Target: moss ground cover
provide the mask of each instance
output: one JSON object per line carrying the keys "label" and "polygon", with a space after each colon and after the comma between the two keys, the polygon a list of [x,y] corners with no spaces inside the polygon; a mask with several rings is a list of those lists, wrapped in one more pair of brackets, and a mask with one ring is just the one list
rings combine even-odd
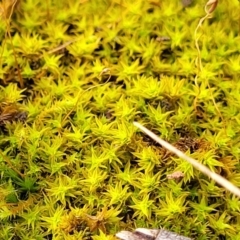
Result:
{"label": "moss ground cover", "polygon": [[[140,132],[133,126],[133,121],[138,121],[187,154],[240,187],[240,133],[239,129],[240,119],[240,6],[237,0],[220,1],[210,18],[206,19],[196,31],[200,19],[205,16],[205,0],[194,1],[185,8],[180,1],[83,0],[54,1],[24,0],[1,1],[0,49],[0,239],[115,239],[114,234],[122,229],[131,230],[137,227],[158,228],[162,227],[194,239],[240,239],[240,200],[195,169],[188,163],[174,156]],[[177,179],[173,178],[175,172],[183,174]]]}

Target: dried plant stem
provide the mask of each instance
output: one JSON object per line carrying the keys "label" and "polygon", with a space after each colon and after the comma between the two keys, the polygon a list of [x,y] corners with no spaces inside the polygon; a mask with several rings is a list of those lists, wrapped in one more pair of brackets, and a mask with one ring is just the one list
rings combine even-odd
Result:
{"label": "dried plant stem", "polygon": [[15,171],[19,176],[21,176],[22,179],[24,179],[25,175],[24,177],[24,173],[23,175],[17,168],[15,168],[11,162],[11,160],[0,151],[0,156],[1,156],[4,161],[5,159],[5,161],[11,169]]}
{"label": "dried plant stem", "polygon": [[77,41],[77,39],[73,39],[73,40],[68,41],[61,45],[53,49],[48,51],[47,53],[49,54],[54,53],[65,48],[73,43]]}
{"label": "dried plant stem", "polygon": [[63,119],[61,123],[61,130],[63,126],[67,119],[71,114],[77,107],[79,101],[82,96],[82,94],[88,91],[97,87],[103,86],[107,84],[110,81],[111,75],[109,68],[105,68],[104,68],[102,72],[100,73],[99,77],[104,74],[106,73],[106,69],[107,69],[107,72],[109,72],[109,76],[105,83],[95,85],[90,87],[83,91],[84,92],[79,91],[79,94],[78,94],[76,102],[74,106],[66,115]]}
{"label": "dried plant stem", "polygon": [[[199,45],[199,40],[201,36],[197,37],[197,34],[200,28],[205,20],[211,17],[212,12],[216,9],[218,2],[218,0],[210,0],[206,3],[205,7],[205,11],[206,15],[200,19],[198,24],[195,30],[194,34],[195,44],[197,51],[196,65],[198,70],[198,74],[196,74],[195,79],[195,84],[198,88],[199,93],[200,95],[200,91],[198,83],[198,76],[200,72],[201,72],[203,68],[201,58],[201,53]],[[210,91],[211,97],[214,105],[220,117],[224,124],[224,120],[220,111],[215,101],[209,82],[207,82],[207,85]],[[194,106],[196,110],[197,101],[197,98],[199,97],[196,97],[194,101]]]}
{"label": "dried plant stem", "polygon": [[[198,42],[200,37],[197,37],[197,32],[198,34],[199,29],[202,25],[205,20],[211,17],[212,12],[214,11],[217,6],[218,2],[218,0],[210,0],[206,3],[205,7],[205,11],[206,15],[200,19],[198,24],[195,30],[194,34],[195,44],[197,51],[198,55],[196,59],[196,63],[198,70],[199,73],[200,71],[201,73],[202,69],[201,53],[200,48]],[[195,80],[195,85],[198,86],[197,79],[197,74]],[[209,5],[211,7],[208,9]]]}
{"label": "dried plant stem", "polygon": [[212,179],[220,185],[222,186],[229,191],[240,198],[240,189],[221,176],[212,171],[208,168],[194,159],[188,156],[167,142],[163,140],[152,132],[137,122],[134,122],[133,124],[154,140],[160,144],[165,148],[179,157],[185,160],[191,164],[197,169],[207,176]]}
{"label": "dried plant stem", "polygon": [[[5,38],[6,40],[7,36],[9,37],[11,45],[13,50],[13,55],[15,60],[16,70],[17,68],[18,79],[21,88],[24,88],[24,84],[19,67],[18,61],[17,59],[17,55],[14,48],[10,31],[10,22],[12,14],[13,14],[14,8],[18,2],[18,0],[14,0],[10,3],[6,4],[8,2],[5,2],[5,8],[2,9],[3,13],[2,15],[4,18],[6,25],[6,29]],[[3,55],[3,51],[5,43],[5,40],[2,45],[2,51],[1,56]]]}

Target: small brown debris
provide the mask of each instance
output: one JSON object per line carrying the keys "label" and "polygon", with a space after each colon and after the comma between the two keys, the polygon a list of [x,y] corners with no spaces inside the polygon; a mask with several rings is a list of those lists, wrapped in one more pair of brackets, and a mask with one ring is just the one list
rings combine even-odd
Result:
{"label": "small brown debris", "polygon": [[168,174],[167,177],[167,179],[177,179],[178,180],[184,177],[184,173],[180,171],[177,171],[171,174]]}

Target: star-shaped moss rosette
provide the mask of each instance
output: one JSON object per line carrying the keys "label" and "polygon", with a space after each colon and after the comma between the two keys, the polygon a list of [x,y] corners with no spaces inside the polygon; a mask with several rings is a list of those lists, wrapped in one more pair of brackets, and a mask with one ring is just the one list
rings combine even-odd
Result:
{"label": "star-shaped moss rosette", "polygon": [[170,152],[146,135],[136,129],[132,122],[139,122],[188,156],[196,160],[237,187],[239,187],[239,65],[239,0],[162,1],[152,0],[142,1],[94,0],[50,0],[46,1],[34,0],[2,0],[0,4],[0,174],[0,239],[116,239],[115,234],[123,230],[133,232],[135,228],[162,229],[194,239],[239,239],[239,198],[181,158]]}

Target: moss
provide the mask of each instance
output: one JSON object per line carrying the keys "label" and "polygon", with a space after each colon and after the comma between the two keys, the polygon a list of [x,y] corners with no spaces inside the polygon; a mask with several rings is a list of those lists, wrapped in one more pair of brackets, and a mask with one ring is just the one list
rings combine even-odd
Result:
{"label": "moss", "polygon": [[[182,150],[238,186],[240,174],[239,155],[239,124],[240,120],[239,93],[240,86],[239,55],[239,0],[219,2],[209,18],[197,27],[201,18],[205,16],[204,7],[206,1],[194,1],[188,6],[182,5],[181,1],[130,1],[105,0],[59,1],[20,0],[16,1],[1,1],[0,90],[0,216],[1,222],[0,239],[112,239],[117,231],[139,227],[158,228],[163,227],[174,232],[197,239],[238,239],[240,228],[240,201],[179,158],[173,156],[160,146],[135,129],[132,121],[138,121]],[[185,174],[177,181],[168,177],[177,170]]]}

